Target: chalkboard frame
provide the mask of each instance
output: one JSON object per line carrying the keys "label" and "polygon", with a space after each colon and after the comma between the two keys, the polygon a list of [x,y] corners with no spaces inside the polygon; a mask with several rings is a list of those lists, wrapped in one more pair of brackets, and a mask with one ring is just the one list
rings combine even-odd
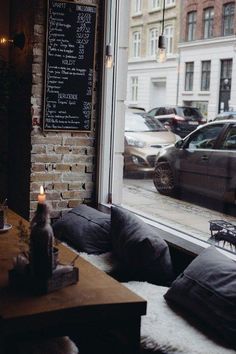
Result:
{"label": "chalkboard frame", "polygon": [[97,32],[98,4],[90,4],[82,2],[78,2],[71,0],[55,0],[55,2],[65,3],[68,4],[85,6],[92,7],[96,9],[95,19],[94,32],[93,58],[93,65],[92,67],[93,71],[92,82],[91,109],[89,123],[89,129],[73,129],[65,128],[67,129],[59,128],[45,128],[46,120],[45,112],[46,110],[47,86],[47,80],[48,58],[48,45],[49,41],[48,37],[49,33],[49,20],[50,0],[47,0],[47,15],[46,22],[45,45],[45,50],[46,56],[45,54],[44,73],[44,79],[43,110],[43,123],[42,127],[43,131],[48,132],[92,132],[92,122],[94,110],[93,111],[95,91],[94,93],[95,73],[95,59],[96,55],[97,37]]}

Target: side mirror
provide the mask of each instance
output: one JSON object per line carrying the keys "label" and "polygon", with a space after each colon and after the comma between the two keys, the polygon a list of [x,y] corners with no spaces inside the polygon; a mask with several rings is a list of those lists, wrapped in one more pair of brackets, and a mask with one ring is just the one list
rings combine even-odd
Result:
{"label": "side mirror", "polygon": [[184,142],[185,141],[181,139],[179,140],[175,143],[175,147],[177,148],[181,148],[183,146]]}

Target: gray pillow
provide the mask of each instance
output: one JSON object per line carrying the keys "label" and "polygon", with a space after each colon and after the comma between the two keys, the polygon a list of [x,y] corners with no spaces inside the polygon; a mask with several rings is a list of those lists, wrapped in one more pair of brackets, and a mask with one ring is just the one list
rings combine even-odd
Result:
{"label": "gray pillow", "polygon": [[131,213],[119,207],[111,207],[111,231],[113,252],[123,269],[123,272],[129,280],[142,280],[157,284],[168,285],[173,279],[173,275],[171,259],[167,243],[161,238],[157,234],[156,230]]}
{"label": "gray pillow", "polygon": [[201,320],[203,324],[209,326],[219,337],[227,340],[231,345],[236,346],[236,263],[218,251],[212,246],[203,251],[185,270],[173,283],[171,287],[164,296],[168,303],[177,305],[189,314],[196,316],[196,318]]}
{"label": "gray pillow", "polygon": [[110,215],[106,214],[88,206],[83,204],[73,209],[67,213],[63,215],[60,219],[53,224],[53,229],[55,237],[62,241],[64,241],[74,248],[79,251],[84,252],[91,254],[99,254],[107,252],[111,250],[110,223]]}

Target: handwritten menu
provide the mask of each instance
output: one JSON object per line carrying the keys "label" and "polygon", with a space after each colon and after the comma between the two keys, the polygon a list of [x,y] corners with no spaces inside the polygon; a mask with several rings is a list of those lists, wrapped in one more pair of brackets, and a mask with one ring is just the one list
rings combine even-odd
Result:
{"label": "handwritten menu", "polygon": [[46,45],[47,45],[46,55],[44,99],[44,107],[43,130],[56,130],[87,131],[91,130],[91,119],[93,96],[94,60],[97,9],[96,5],[86,5],[73,2],[48,0],[48,16]]}

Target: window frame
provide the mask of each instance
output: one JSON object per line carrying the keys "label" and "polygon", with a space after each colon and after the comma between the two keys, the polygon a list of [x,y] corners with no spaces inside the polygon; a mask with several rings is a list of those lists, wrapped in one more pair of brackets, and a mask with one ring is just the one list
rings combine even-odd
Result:
{"label": "window frame", "polygon": [[194,41],[196,38],[196,34],[197,16],[197,11],[194,10],[187,13],[187,41]]}
{"label": "window frame", "polygon": [[142,12],[142,0],[132,0],[134,1],[133,6],[133,13],[134,15],[141,14]]}
{"label": "window frame", "polygon": [[149,29],[149,55],[153,57],[155,56],[158,48],[158,42],[159,32],[157,27],[153,27]]}
{"label": "window frame", "polygon": [[130,89],[131,95],[131,101],[133,102],[137,102],[138,100],[138,87],[139,89],[138,85],[139,79],[138,81],[138,76],[131,76],[130,79],[130,85],[131,91]]}
{"label": "window frame", "polygon": [[[222,36],[229,36],[234,34],[234,27],[235,9],[235,4],[234,2],[231,2],[224,4],[222,10]],[[226,14],[228,6],[230,8],[231,11],[233,7],[233,13]]]}
{"label": "window frame", "polygon": [[203,12],[203,38],[205,39],[212,38],[214,33],[213,34],[214,28],[214,8],[213,6],[211,7],[205,8]]}
{"label": "window frame", "polygon": [[150,0],[150,4],[149,2],[150,6],[150,10],[153,11],[159,9],[160,9],[160,0]]}
{"label": "window frame", "polygon": [[[132,57],[135,58],[140,58],[141,54],[141,31],[137,30],[132,33]],[[137,38],[134,37],[138,36],[137,37]]]}
{"label": "window frame", "polygon": [[193,91],[193,87],[194,73],[194,62],[192,61],[190,62],[186,62],[185,65],[185,90],[186,92]]}
{"label": "window frame", "polygon": [[[201,91],[208,91],[210,90],[210,86],[211,68],[211,61],[209,60],[203,60],[205,61],[201,61]],[[206,68],[203,67],[206,66]],[[205,84],[204,82],[205,80]]]}
{"label": "window frame", "polygon": [[[164,29],[164,34],[166,41],[166,53],[169,54],[173,54],[174,46],[174,26],[172,25],[167,25]],[[167,30],[169,30],[169,34],[168,35]]]}

